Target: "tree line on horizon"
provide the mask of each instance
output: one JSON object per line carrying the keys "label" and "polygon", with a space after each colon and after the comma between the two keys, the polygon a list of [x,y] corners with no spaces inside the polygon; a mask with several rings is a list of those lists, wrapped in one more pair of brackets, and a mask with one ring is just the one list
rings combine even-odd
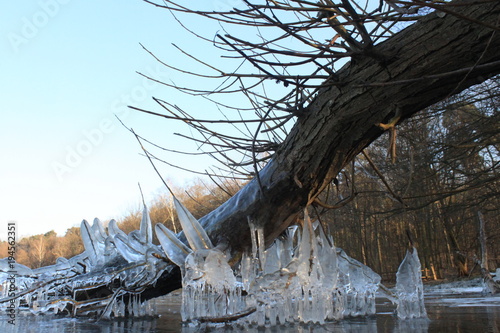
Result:
{"label": "tree line on horizon", "polygon": [[[367,148],[325,189],[321,197],[310,207],[310,214],[318,218],[326,231],[331,233],[336,245],[358,260],[371,267],[386,280],[394,279],[397,268],[404,256],[410,241],[418,249],[423,268],[428,269],[432,277],[441,278],[479,274],[478,260],[481,256],[481,219],[483,224],[490,271],[499,266],[500,256],[500,225],[499,221],[500,211],[500,112],[500,79],[494,78],[433,106],[389,131]],[[84,251],[79,228],[73,226],[61,237],[53,231],[24,238],[17,243],[17,262],[32,268],[53,264],[58,257],[70,258]],[[173,189],[176,195],[197,219],[202,217],[226,201],[246,183],[241,180],[225,179],[207,183],[198,178],[184,188]],[[148,206],[153,224],[161,223],[177,233],[181,229],[177,219],[171,196],[165,192],[157,196]],[[118,220],[119,227],[127,233],[138,228],[143,208],[137,208]],[[0,242],[0,257],[7,257],[7,242]]]}

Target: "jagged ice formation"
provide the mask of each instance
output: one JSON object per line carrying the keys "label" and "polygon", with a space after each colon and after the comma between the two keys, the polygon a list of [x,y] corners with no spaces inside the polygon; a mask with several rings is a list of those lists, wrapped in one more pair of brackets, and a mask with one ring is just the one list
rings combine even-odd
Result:
{"label": "jagged ice formation", "polygon": [[[292,226],[266,250],[263,228],[249,220],[253,248],[242,256],[240,262],[232,267],[228,262],[229,257],[223,244],[214,245],[201,225],[174,196],[174,202],[187,244],[183,243],[176,234],[160,223],[154,227],[161,246],[153,244],[152,224],[145,205],[139,230],[125,234],[112,219],[106,230],[100,220],[95,219],[91,226],[85,219],[80,225],[85,252],[70,259],[58,258],[56,265],[32,269],[7,259],[0,260],[0,310],[7,311],[12,307],[35,314],[56,313],[78,316],[96,316],[100,318],[153,315],[154,311],[151,301],[143,301],[140,294],[149,286],[154,285],[162,274],[173,267],[170,262],[180,267],[182,276],[182,319],[189,323],[235,321],[247,325],[270,326],[295,322],[319,324],[352,316],[363,316],[375,314],[375,295],[381,284],[379,275],[335,246],[332,237],[326,235],[320,223],[311,221],[305,208],[303,228]],[[397,273],[396,293],[387,295],[397,306],[397,314],[400,319],[426,317],[417,250],[408,251]],[[12,286],[11,276],[15,276],[15,287]]]}

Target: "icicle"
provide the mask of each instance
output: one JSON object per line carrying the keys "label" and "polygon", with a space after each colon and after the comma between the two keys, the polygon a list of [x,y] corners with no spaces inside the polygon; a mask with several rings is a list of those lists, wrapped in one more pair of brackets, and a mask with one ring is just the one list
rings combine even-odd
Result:
{"label": "icicle", "polygon": [[93,222],[92,229],[93,234],[94,236],[94,240],[100,243],[104,243],[105,238],[106,240],[107,235],[105,231],[104,227],[101,221],[97,218],[95,218]]}
{"label": "icicle", "polygon": [[87,253],[88,257],[93,264],[97,263],[99,253],[98,252],[97,244],[96,244],[93,231],[89,223],[85,220],[84,219],[81,223],[80,232],[81,230],[81,235],[85,249],[86,253]]}
{"label": "icicle", "polygon": [[128,245],[134,249],[138,252],[143,253],[143,254],[147,252],[147,249],[152,245],[142,241],[140,231],[136,230],[135,230],[131,232],[130,232],[127,238],[128,238]]}
{"label": "icicle", "polygon": [[264,232],[263,228],[259,226],[259,227],[256,228],[257,238],[258,250],[258,254],[260,262],[260,266],[263,271],[265,266],[266,261],[265,248],[265,243]]}
{"label": "icicle", "polygon": [[257,228],[253,222],[250,218],[248,218],[248,222],[250,231],[252,246],[252,258],[257,258],[258,245],[256,233]]}
{"label": "icicle", "polygon": [[128,236],[118,227],[117,222],[113,219],[109,222],[108,226],[108,230],[109,236],[114,236],[118,234],[120,234],[124,237]]}
{"label": "icicle", "polygon": [[141,241],[145,243],[151,244],[153,240],[152,228],[152,224],[150,218],[146,205],[144,205],[142,217],[140,225],[140,231]]}
{"label": "icicle", "polygon": [[[375,313],[375,293],[380,284],[380,277],[369,268],[334,247],[332,238],[326,235],[318,222],[311,223],[306,209],[304,213],[304,225],[300,233],[297,226],[291,227],[286,231],[286,237],[277,239],[271,247],[266,249],[264,230],[248,220],[253,249],[242,256],[237,277],[229,265],[226,255],[214,247],[210,239],[199,223],[175,197],[174,202],[189,246],[180,241],[174,233],[159,223],[154,227],[163,250],[171,261],[182,268],[182,304],[181,313],[184,321],[207,320],[248,312],[239,322],[267,327],[292,322],[315,323],[322,324],[327,320],[339,320],[347,316],[369,315]],[[91,227],[85,219],[80,226],[85,252],[68,260],[60,258],[55,265],[32,270],[24,269],[25,274],[16,280],[24,289],[31,288],[37,283],[58,279],[58,283],[48,283],[16,300],[34,313],[43,313],[67,311],[69,303],[59,300],[63,297],[78,300],[84,292],[106,286],[119,297],[82,301],[73,304],[73,315],[101,315],[105,317],[143,316],[152,313],[149,302],[141,302],[140,292],[146,286],[153,284],[167,266],[158,246],[152,244],[152,227],[146,206],[144,206],[140,229],[126,234],[118,228],[115,220],[110,221],[107,236],[100,221],[96,219]],[[405,258],[398,272],[398,290],[401,301],[398,305],[398,317],[403,318],[425,316],[420,276],[420,264],[415,250]],[[0,280],[3,284],[2,295],[6,295],[5,262],[0,259]],[[418,280],[410,284],[404,282],[414,278]],[[25,267],[16,266],[20,272]],[[0,309],[5,308],[0,302]]]}
{"label": "icicle", "polygon": [[213,248],[212,243],[205,231],[199,223],[185,207],[179,202],[175,196],[173,196],[174,202],[175,207],[183,230],[186,237],[191,247],[194,251],[202,249],[209,249]]}
{"label": "icicle", "polygon": [[278,239],[270,248],[265,251],[264,250],[265,261],[265,265],[263,269],[263,273],[266,274],[270,274],[280,270],[281,269],[281,265],[280,258],[281,249],[280,245],[281,243]]}
{"label": "icicle", "polygon": [[119,317],[123,317],[125,316],[126,306],[124,301],[122,300],[124,299],[120,299],[118,302],[118,303],[115,310],[115,316]]}
{"label": "icicle", "polygon": [[408,250],[404,259],[398,269],[396,276],[396,293],[398,297],[396,310],[398,318],[402,319],[413,318],[427,318],[427,315],[424,303],[423,285],[421,277],[421,266],[416,248],[412,248],[412,250]]}
{"label": "icicle", "polygon": [[144,260],[144,254],[139,252],[135,249],[130,246],[128,242],[128,238],[123,237],[121,234],[117,234],[114,238],[115,245],[117,249],[124,259],[125,259],[129,262],[139,262]]}
{"label": "icicle", "polygon": [[162,224],[156,224],[155,228],[156,234],[161,245],[168,258],[178,266],[183,268],[187,255],[193,251],[179,240],[173,232],[167,228]]}

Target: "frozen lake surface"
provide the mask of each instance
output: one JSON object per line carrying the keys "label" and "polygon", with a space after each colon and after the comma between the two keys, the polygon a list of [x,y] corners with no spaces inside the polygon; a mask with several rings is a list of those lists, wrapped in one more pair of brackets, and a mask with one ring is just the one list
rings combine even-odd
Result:
{"label": "frozen lake surface", "polygon": [[413,332],[417,333],[436,332],[500,332],[500,296],[483,295],[481,284],[477,282],[455,283],[426,287],[425,300],[429,320],[416,319],[412,320],[399,320],[393,315],[394,307],[388,300],[381,298],[377,299],[377,312],[376,316],[362,318],[350,318],[337,322],[332,322],[321,326],[313,325],[293,325],[264,328],[244,328],[235,324],[215,327],[208,327],[202,324],[198,326],[190,326],[182,325],[180,313],[180,291],[156,300],[156,307],[159,318],[107,320],[97,321],[85,318],[72,318],[49,316],[18,315],[15,326],[8,324],[6,315],[0,315],[0,332],[49,332],[53,333],[72,332],[132,333],[149,332],[265,332],[359,332],[363,333],[380,332]]}

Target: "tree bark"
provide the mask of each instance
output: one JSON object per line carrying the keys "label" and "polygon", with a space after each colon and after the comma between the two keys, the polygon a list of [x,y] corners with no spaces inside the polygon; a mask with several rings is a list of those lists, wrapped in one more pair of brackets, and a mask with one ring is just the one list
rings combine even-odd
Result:
{"label": "tree bark", "polygon": [[482,213],[479,210],[477,213],[479,225],[479,240],[481,251],[481,267],[486,269],[489,270],[488,259],[488,254],[487,239],[486,234],[485,225]]}
{"label": "tree bark", "polygon": [[492,294],[496,294],[500,293],[500,284],[494,280],[489,270],[488,260],[487,241],[485,226],[484,220],[481,212],[479,210],[477,213],[479,224],[479,241],[481,249],[481,261],[477,260],[481,268],[481,272],[487,291]]}
{"label": "tree bark", "polygon": [[[219,208],[204,217],[200,221],[215,244],[222,243],[227,244],[233,252],[247,249],[251,244],[248,219],[264,227],[267,243],[271,243],[281,232],[299,217],[303,208],[312,202],[325,186],[360,152],[383,133],[377,124],[386,123],[397,114],[400,121],[435,103],[500,73],[500,31],[490,28],[499,26],[500,2],[495,1],[478,5],[468,0],[454,1],[461,6],[451,7],[457,15],[447,14],[443,16],[432,13],[385,41],[373,47],[371,51],[357,56],[340,70],[329,86],[322,88],[297,121],[290,133],[266,167],[243,189]],[[180,287],[179,270],[174,270],[164,274],[155,289],[148,290],[143,297],[150,298]]]}

